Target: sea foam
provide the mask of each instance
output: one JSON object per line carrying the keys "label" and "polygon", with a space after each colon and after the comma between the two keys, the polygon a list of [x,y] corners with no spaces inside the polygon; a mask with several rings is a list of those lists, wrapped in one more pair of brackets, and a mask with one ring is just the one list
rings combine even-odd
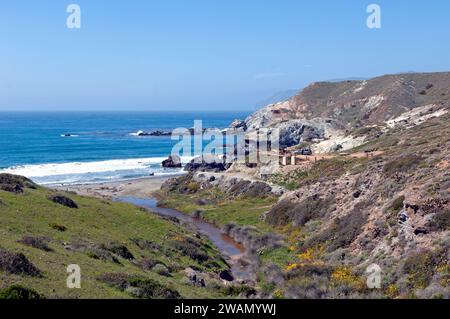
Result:
{"label": "sea foam", "polygon": [[[55,184],[71,184],[98,183],[108,181],[115,181],[143,177],[153,174],[157,176],[181,174],[182,169],[162,169],[161,162],[167,158],[161,157],[153,157],[151,158],[122,159],[88,162],[55,163],[18,166],[0,170],[0,173],[8,173],[27,177],[40,184],[46,185]],[[190,161],[193,157],[181,157],[182,163],[184,164]]]}

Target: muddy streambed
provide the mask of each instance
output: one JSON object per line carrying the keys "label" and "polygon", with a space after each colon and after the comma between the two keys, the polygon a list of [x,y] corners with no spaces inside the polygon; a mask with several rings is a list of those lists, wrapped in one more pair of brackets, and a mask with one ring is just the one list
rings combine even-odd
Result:
{"label": "muddy streambed", "polygon": [[199,218],[193,217],[171,208],[159,207],[157,199],[151,198],[146,198],[146,199],[131,197],[120,197],[117,200],[148,209],[152,213],[165,217],[175,218],[191,226],[200,233],[208,237],[209,239],[217,248],[225,258],[231,267],[231,271],[235,280],[246,282],[252,281],[254,276],[249,267],[242,266],[239,260],[245,253],[245,248],[231,237],[225,234],[216,226]]}

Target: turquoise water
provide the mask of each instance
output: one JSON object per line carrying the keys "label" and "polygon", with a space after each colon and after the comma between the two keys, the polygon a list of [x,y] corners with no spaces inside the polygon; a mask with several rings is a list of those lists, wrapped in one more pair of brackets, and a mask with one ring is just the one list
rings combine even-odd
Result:
{"label": "turquoise water", "polygon": [[[172,140],[170,136],[154,137],[140,137],[131,135],[138,131],[167,130],[169,131],[179,127],[192,128],[195,120],[203,120],[203,127],[226,128],[234,118],[245,118],[249,113],[239,112],[167,112],[137,113],[128,112],[106,113],[81,113],[0,113],[0,172],[14,173],[26,176],[41,184],[91,183],[143,177],[153,173],[157,175],[176,174],[178,170],[163,169],[160,164],[163,159],[167,157],[176,141]],[[71,137],[64,137],[68,133]]]}

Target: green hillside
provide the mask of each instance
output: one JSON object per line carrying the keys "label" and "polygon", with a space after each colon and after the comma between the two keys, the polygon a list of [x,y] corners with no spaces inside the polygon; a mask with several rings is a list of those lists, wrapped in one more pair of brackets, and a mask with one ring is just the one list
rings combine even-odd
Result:
{"label": "green hillside", "polygon": [[[193,286],[186,277],[183,270],[188,267],[210,274],[212,279],[217,277],[217,273],[226,266],[219,254],[206,239],[192,233],[174,222],[157,217],[146,211],[124,203],[109,202],[55,191],[40,187],[25,178],[8,175],[0,175],[0,296],[5,297],[6,288],[16,285],[32,289],[47,298],[129,298],[133,297],[148,298],[207,298],[220,297],[220,283],[211,280],[205,287]],[[68,289],[66,285],[67,274],[66,269],[69,264],[78,264],[81,269],[81,289]]]}

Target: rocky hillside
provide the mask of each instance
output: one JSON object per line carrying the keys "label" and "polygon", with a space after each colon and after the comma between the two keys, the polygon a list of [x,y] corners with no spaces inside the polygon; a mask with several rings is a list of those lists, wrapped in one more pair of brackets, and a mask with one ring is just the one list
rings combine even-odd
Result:
{"label": "rocky hillside", "polygon": [[[361,132],[355,132],[358,128],[376,125],[384,125],[388,121],[416,108],[430,106],[429,112],[434,112],[442,108],[448,108],[450,97],[450,73],[413,73],[381,76],[370,80],[334,82],[323,82],[313,83],[289,100],[269,105],[259,110],[250,116],[244,121],[234,122],[233,126],[242,127],[249,131],[264,127],[280,128],[282,134],[281,147],[292,147],[302,142],[331,141],[315,149],[319,152],[328,152],[338,144],[344,144],[342,148],[349,148],[362,144],[365,136],[361,136]],[[354,133],[360,133],[355,138]]]}
{"label": "rocky hillside", "polygon": [[[314,261],[329,265],[346,265],[361,275],[367,266],[375,262],[383,271],[383,284],[393,297],[403,296],[428,298],[439,296],[450,297],[449,279],[450,217],[450,115],[439,116],[412,128],[398,128],[354,150],[356,152],[377,149],[381,155],[370,158],[337,157],[301,167],[288,173],[272,176],[271,181],[289,187],[293,191],[288,191],[267,213],[265,221],[274,226],[290,228],[292,233],[299,232],[293,248],[303,254],[307,252],[314,255]],[[293,283],[286,288],[292,296],[302,292],[300,288]],[[292,264],[292,269],[301,269],[301,261]]]}
{"label": "rocky hillside", "polygon": [[[258,179],[260,167],[233,166],[221,176],[197,172],[183,182],[197,186],[189,194],[176,199],[180,208],[190,201],[189,209],[200,209],[212,221],[251,226],[260,232],[269,232],[271,238],[277,238],[277,247],[266,241],[256,249],[258,257],[259,290],[262,296],[297,298],[450,298],[450,73],[389,75],[366,81],[325,82],[313,84],[288,101],[268,106],[252,115],[245,121],[235,121],[232,126],[251,132],[259,127],[280,128],[283,147],[297,148],[308,147],[316,153],[328,153],[317,161],[304,161],[295,166],[281,167],[277,174]],[[380,270],[381,280],[379,289],[370,289],[366,283],[371,265]],[[251,210],[247,205],[260,196],[270,196],[271,201],[265,201],[266,209]],[[210,202],[211,206],[196,206],[199,199]],[[247,176],[247,180],[227,183],[237,177]],[[279,240],[278,235],[282,235],[283,245]]]}

